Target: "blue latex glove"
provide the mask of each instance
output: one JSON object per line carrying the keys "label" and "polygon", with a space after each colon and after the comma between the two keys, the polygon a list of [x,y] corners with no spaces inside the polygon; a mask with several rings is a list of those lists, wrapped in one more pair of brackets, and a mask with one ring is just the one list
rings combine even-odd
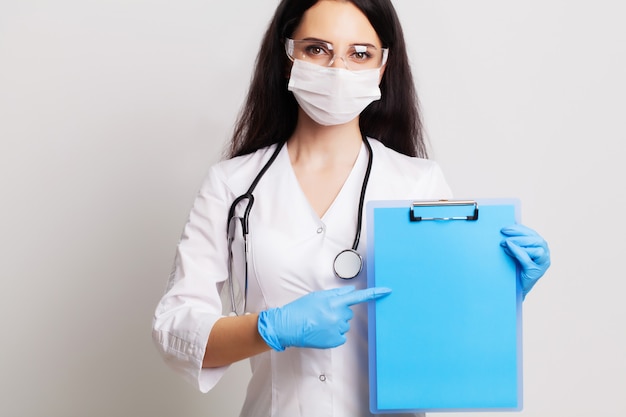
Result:
{"label": "blue latex glove", "polygon": [[501,229],[501,233],[507,237],[500,243],[507,254],[516,259],[521,267],[521,284],[524,298],[531,289],[544,274],[551,264],[550,253],[547,242],[535,231],[525,226],[519,224],[515,224]]}
{"label": "blue latex glove", "polygon": [[350,306],[355,304],[380,298],[389,294],[392,290],[385,288],[371,288],[355,291],[353,285],[334,289],[309,293],[282,307],[269,309],[260,313],[258,320],[258,332],[270,347],[278,351],[282,351],[288,347],[330,348],[342,345],[346,340],[345,334],[350,329],[349,320],[354,316]]}

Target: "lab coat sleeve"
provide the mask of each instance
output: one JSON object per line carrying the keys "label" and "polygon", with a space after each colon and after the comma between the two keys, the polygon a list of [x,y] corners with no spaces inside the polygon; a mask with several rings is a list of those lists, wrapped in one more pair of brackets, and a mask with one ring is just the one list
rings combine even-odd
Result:
{"label": "lab coat sleeve", "polygon": [[177,248],[174,264],[167,286],[166,292],[157,305],[153,321],[152,337],[157,349],[167,364],[203,393],[207,392],[214,387],[228,367],[205,369],[202,365],[209,334],[215,323],[223,315],[218,288],[227,276],[227,262],[226,221],[231,193],[225,184],[218,166],[213,166],[207,176],[195,200]]}

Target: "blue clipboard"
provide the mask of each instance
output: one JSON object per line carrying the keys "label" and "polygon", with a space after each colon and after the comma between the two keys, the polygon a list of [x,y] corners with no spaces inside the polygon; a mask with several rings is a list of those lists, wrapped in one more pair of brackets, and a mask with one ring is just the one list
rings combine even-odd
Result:
{"label": "blue clipboard", "polygon": [[368,305],[369,336],[370,409],[372,413],[458,411],[518,411],[522,409],[522,295],[516,262],[501,249],[501,228],[520,221],[520,202],[516,199],[479,200],[403,201],[370,201],[366,208],[367,230],[367,266],[368,286],[390,287],[391,295]]}

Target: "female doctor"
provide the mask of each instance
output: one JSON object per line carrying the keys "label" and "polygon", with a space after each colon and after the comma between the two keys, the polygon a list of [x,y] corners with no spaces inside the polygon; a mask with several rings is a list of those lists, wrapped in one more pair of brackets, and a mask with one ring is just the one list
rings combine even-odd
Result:
{"label": "female doctor", "polygon": [[[263,38],[247,100],[234,131],[229,158],[212,166],[197,196],[180,240],[167,290],[156,309],[152,336],[165,361],[204,393],[213,388],[232,363],[250,357],[252,374],[241,416],[336,417],[369,416],[366,319],[366,303],[388,295],[390,288],[366,288],[366,276],[361,267],[366,245],[362,231],[363,203],[368,200],[403,199],[446,199],[452,196],[439,166],[426,158],[415,92],[399,21],[390,0],[282,0]],[[550,266],[548,244],[532,230],[519,224],[503,229],[503,249],[521,265],[524,295]]]}

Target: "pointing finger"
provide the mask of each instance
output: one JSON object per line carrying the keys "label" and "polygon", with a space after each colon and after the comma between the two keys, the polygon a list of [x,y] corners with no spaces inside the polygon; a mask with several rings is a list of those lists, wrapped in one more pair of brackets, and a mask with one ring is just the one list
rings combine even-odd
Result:
{"label": "pointing finger", "polygon": [[381,298],[391,293],[391,289],[382,287],[374,287],[355,291],[346,294],[340,295],[336,298],[339,302],[347,306],[348,306]]}

